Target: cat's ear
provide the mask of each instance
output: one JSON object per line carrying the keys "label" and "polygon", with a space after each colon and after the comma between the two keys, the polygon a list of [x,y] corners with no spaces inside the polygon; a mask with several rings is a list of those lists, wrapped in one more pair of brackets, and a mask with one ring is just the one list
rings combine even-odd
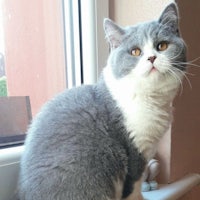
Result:
{"label": "cat's ear", "polygon": [[176,3],[172,3],[170,4],[165,8],[160,17],[158,21],[163,25],[169,27],[173,33],[174,32],[175,34],[179,34],[179,26],[178,22],[179,18],[178,9]]}
{"label": "cat's ear", "polygon": [[117,48],[121,43],[122,41],[123,36],[125,33],[124,29],[119,26],[116,24],[111,20],[107,18],[105,19],[104,20],[104,28],[106,36],[106,38],[108,41],[110,45],[111,49]]}

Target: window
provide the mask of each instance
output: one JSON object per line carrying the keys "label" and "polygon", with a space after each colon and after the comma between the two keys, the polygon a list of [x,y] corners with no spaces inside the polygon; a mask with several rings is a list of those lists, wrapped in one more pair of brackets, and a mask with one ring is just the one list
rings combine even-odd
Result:
{"label": "window", "polygon": [[[108,16],[108,0],[85,0],[84,5],[82,0],[61,0],[57,1],[41,0],[30,1],[20,0],[13,1],[5,0],[0,2],[0,11],[1,15],[0,28],[0,73],[4,86],[4,96],[9,96],[9,98],[1,97],[4,101],[0,101],[1,104],[5,106],[5,99],[8,101],[21,98],[24,104],[21,105],[26,112],[27,125],[30,121],[30,109],[33,116],[33,118],[40,108],[46,101],[65,89],[85,83],[92,83],[96,82],[99,72],[105,64],[108,50],[104,37],[102,24],[103,18]],[[25,131],[24,127],[18,127],[17,131],[6,134],[6,136],[10,135],[9,144],[11,139],[13,144],[17,143],[15,135],[24,135]],[[5,129],[0,131],[0,142],[1,146],[8,145],[5,139]],[[4,112],[0,112],[0,118],[5,118]],[[14,122],[11,124],[3,126],[14,126],[16,121],[13,117]],[[18,142],[22,143],[22,137]],[[19,118],[19,112],[16,117]],[[26,107],[30,104],[30,108]]]}
{"label": "window", "polygon": [[[0,50],[4,57],[5,69],[5,74],[7,79],[8,93],[9,98],[21,99],[23,107],[20,119],[17,115],[17,121],[13,115],[13,122],[21,124],[21,121],[28,124],[27,120],[30,120],[30,107],[33,117],[37,113],[43,103],[57,93],[67,88],[84,83],[90,83],[95,82],[101,67],[105,65],[108,49],[104,38],[104,34],[102,24],[103,18],[108,16],[108,0],[59,0],[55,1],[43,0],[36,0],[32,1],[22,0],[0,0]],[[26,126],[19,126],[20,130],[15,131],[14,137],[7,134],[7,140],[4,139],[5,130],[1,131],[2,126],[0,118],[0,142],[2,145],[0,151],[0,181],[0,193],[1,199],[13,199],[16,190],[20,156],[23,151],[23,145],[14,147],[15,143],[23,143]],[[86,58],[83,52],[89,45],[93,45],[98,48],[93,55],[88,51],[91,57],[96,55],[94,66],[95,70],[88,76],[87,72],[85,69]],[[84,28],[86,17],[83,21],[83,15],[89,12],[88,7],[89,6],[94,15],[93,28],[95,36],[92,41],[89,37],[88,40],[82,38],[83,32],[87,36],[87,31],[91,31],[91,29]],[[68,33],[78,27],[75,37],[76,41],[68,38]],[[76,64],[70,64],[70,56],[76,55]],[[74,23],[74,28],[70,27],[66,23],[71,20],[70,24]],[[76,54],[71,50],[70,43],[73,44]],[[0,107],[0,117],[6,118],[2,113]],[[77,17],[72,20],[72,15],[78,15],[78,21]],[[77,58],[79,54],[82,60],[78,61]],[[20,138],[16,140],[16,132]],[[76,80],[71,75],[76,74]],[[1,105],[6,109],[6,103]],[[80,2],[84,2],[84,5],[80,6]],[[8,145],[13,148],[5,148]],[[95,74],[94,79],[90,78]],[[77,73],[82,71],[82,75]],[[82,80],[77,78],[82,76]],[[78,44],[79,39],[82,43]],[[89,57],[87,63],[91,60]],[[6,98],[0,96],[0,99]],[[69,7],[70,11],[71,15],[69,15]],[[21,108],[18,104],[17,108]],[[81,31],[80,29],[79,24],[81,25]],[[90,51],[94,50],[91,47]],[[5,128],[10,128],[6,125]]]}

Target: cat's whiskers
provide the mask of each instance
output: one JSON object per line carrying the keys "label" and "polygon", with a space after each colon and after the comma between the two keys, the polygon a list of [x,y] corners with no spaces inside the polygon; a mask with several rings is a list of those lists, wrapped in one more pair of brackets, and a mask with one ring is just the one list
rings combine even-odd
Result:
{"label": "cat's whiskers", "polygon": [[[190,73],[186,71],[182,71],[181,69],[178,69],[181,68],[182,65],[187,65],[187,66],[192,64],[193,65],[196,67],[197,66],[189,62],[172,62],[171,64],[176,66],[179,67],[179,68],[174,68],[174,70],[179,71],[184,76],[187,81],[189,85],[190,89],[192,89],[192,85],[190,80],[189,79],[187,75],[191,76],[195,76],[195,74]],[[200,66],[196,65],[199,67],[200,67]],[[195,60],[196,62],[196,59]]]}
{"label": "cat's whiskers", "polygon": [[[194,76],[196,75],[187,71],[185,71],[187,65],[188,68],[188,62],[172,62],[170,63],[176,67],[176,69],[178,69],[185,74],[193,76]],[[184,70],[181,70],[182,69]]]}
{"label": "cat's whiskers", "polygon": [[[190,61],[182,62],[174,62],[173,64],[181,66],[179,65],[183,65],[186,66],[186,65],[190,67],[195,67],[200,68],[200,65],[198,64],[193,63],[199,60],[200,60],[200,57],[198,57]],[[172,60],[176,59],[178,56],[178,55],[174,57],[169,58]]]}
{"label": "cat's whiskers", "polygon": [[188,77],[187,74],[190,75],[192,74],[185,72],[184,72],[181,70],[177,68],[173,69],[177,71],[180,73],[184,76],[187,81],[189,85],[190,89],[192,89],[192,85],[191,82]]}
{"label": "cat's whiskers", "polygon": [[190,61],[187,62],[193,63],[199,60],[200,60],[200,56]]}
{"label": "cat's whiskers", "polygon": [[188,66],[189,67],[195,67],[200,68],[200,65],[189,62],[187,62],[183,63],[185,62],[181,63],[184,64]]}
{"label": "cat's whiskers", "polygon": [[[180,68],[183,68],[182,64],[183,65],[187,65],[188,62],[173,62],[171,61],[170,63],[175,66],[178,66],[171,69],[167,69],[168,72],[172,75],[173,75],[174,78],[180,82],[181,87],[181,91],[180,95],[182,94],[183,90],[183,82],[179,76],[176,74],[179,73],[183,76],[184,76],[190,88],[191,89],[192,89],[192,85],[190,80],[189,79],[187,75],[189,75],[193,76],[195,75],[186,71],[181,70]],[[164,65],[166,63],[167,66],[167,62],[163,61]],[[196,62],[196,59],[195,60]]]}
{"label": "cat's whiskers", "polygon": [[182,95],[183,87],[182,80],[176,75],[175,75],[177,71],[179,73],[183,76],[184,76],[187,81],[189,85],[190,89],[192,89],[192,85],[187,75],[189,75],[193,76],[195,75],[186,71],[183,71],[179,68],[183,68],[182,65],[187,65],[187,62],[171,62],[172,66],[173,65],[178,67],[174,67],[173,69],[169,69],[171,70],[170,73],[171,71],[171,75],[173,70],[173,75],[177,76],[175,77],[178,78],[181,80],[181,93]]}
{"label": "cat's whiskers", "polygon": [[[190,66],[191,64],[191,66],[200,67],[200,65],[198,65],[192,63],[200,59],[200,57],[198,57],[190,61],[184,62],[182,62],[178,61],[180,62],[173,61],[180,56],[180,54],[177,55],[168,59],[170,59],[170,63],[176,67],[172,69],[175,71],[177,71],[183,75],[187,81],[189,85],[190,89],[192,89],[192,85],[187,75],[194,76],[194,74],[190,73],[186,71],[185,72],[186,66]],[[181,70],[182,69],[184,70]]]}
{"label": "cat's whiskers", "polygon": [[181,78],[178,76],[176,72],[169,68],[167,69],[168,73],[172,75],[172,77],[174,77],[176,81],[180,83],[181,91],[180,95],[181,93],[182,95],[183,90],[183,86]]}

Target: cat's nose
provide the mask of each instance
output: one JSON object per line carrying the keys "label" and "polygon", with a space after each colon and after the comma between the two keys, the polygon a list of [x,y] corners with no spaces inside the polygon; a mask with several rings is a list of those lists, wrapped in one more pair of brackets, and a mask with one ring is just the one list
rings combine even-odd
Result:
{"label": "cat's nose", "polygon": [[156,58],[156,56],[151,56],[147,59],[153,64]]}

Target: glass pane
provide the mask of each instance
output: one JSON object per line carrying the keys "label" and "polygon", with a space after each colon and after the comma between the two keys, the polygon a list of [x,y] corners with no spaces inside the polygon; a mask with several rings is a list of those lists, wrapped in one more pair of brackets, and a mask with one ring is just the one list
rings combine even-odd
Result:
{"label": "glass pane", "polygon": [[[22,0],[0,0],[0,96],[9,96],[8,101],[14,97],[18,96],[23,97],[29,97],[31,110],[33,116],[37,113],[42,105],[56,94],[66,88],[65,56],[64,45],[63,14],[62,0],[55,1],[49,0],[36,0],[32,1]],[[0,140],[5,134],[3,130],[0,130]],[[18,127],[18,132],[24,132],[24,127]],[[3,115],[0,109],[0,117],[10,117]],[[0,126],[4,126],[3,125],[0,120]],[[17,115],[20,113],[12,113]],[[13,124],[8,125],[13,127]],[[13,135],[17,134],[16,131]]]}

